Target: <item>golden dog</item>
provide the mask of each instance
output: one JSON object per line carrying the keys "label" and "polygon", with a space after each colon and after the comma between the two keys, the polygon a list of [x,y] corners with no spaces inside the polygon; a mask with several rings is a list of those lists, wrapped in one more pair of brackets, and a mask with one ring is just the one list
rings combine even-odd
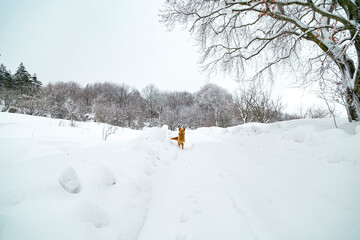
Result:
{"label": "golden dog", "polygon": [[179,128],[179,130],[178,137],[171,138],[171,140],[177,140],[179,148],[181,145],[183,150],[184,149],[185,135],[185,126],[183,129]]}

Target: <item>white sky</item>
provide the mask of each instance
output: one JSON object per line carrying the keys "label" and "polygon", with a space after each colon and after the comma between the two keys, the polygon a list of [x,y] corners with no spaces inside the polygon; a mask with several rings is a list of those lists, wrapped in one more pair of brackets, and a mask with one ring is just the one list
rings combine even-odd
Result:
{"label": "white sky", "polygon": [[[75,81],[84,86],[88,83],[103,82],[110,82],[125,83],[140,90],[152,82],[161,90],[186,90],[192,92],[199,90],[201,86],[209,81],[206,73],[202,73],[198,63],[199,55],[189,33],[178,28],[171,32],[167,32],[165,27],[159,22],[159,10],[164,0],[140,0],[136,1],[126,0],[0,0],[0,62],[14,73],[21,61],[31,74],[36,73],[39,79],[43,84],[59,81]],[[288,112],[295,112],[300,105],[300,98],[305,106],[317,101],[312,96],[304,95],[300,92],[289,88],[287,84],[276,88],[276,93],[283,96],[283,100],[288,102]],[[235,81],[219,76],[211,77],[210,81],[228,89],[231,93],[236,87]]]}

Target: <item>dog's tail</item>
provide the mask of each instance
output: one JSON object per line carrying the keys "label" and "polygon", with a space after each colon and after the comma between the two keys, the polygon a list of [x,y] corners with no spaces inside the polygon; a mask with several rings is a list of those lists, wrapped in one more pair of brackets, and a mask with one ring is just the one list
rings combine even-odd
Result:
{"label": "dog's tail", "polygon": [[178,140],[178,137],[173,137],[175,138],[171,138],[171,140]]}

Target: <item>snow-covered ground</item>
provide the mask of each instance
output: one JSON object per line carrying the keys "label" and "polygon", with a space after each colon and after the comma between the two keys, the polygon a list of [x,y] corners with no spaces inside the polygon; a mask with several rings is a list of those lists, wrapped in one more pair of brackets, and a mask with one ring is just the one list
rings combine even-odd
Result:
{"label": "snow-covered ground", "polygon": [[360,123],[347,123],[344,119],[339,121],[340,129],[335,129],[331,119],[311,120],[299,120],[269,124],[249,124],[225,129],[215,128],[204,128],[186,131],[185,150],[180,150],[175,142],[169,140],[177,134],[164,128],[146,128],[140,131],[119,128],[104,141],[102,131],[108,129],[107,125],[94,123],[77,123],[73,128],[68,121],[5,113],[0,113],[0,239],[9,240],[99,240],[221,240],[333,240],[360,240]]}

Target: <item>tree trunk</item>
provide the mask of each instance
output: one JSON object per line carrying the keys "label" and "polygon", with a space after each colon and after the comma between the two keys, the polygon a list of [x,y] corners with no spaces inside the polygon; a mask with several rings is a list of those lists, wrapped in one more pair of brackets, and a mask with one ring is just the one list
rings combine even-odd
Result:
{"label": "tree trunk", "polygon": [[359,121],[359,111],[360,113],[359,104],[359,97],[356,92],[348,87],[346,90],[346,101],[348,106],[349,121]]}
{"label": "tree trunk", "polygon": [[[360,66],[359,68],[360,60],[360,39],[357,35],[355,38],[354,45],[357,55],[357,61],[358,67],[356,68],[355,64],[352,60],[348,59],[346,59],[346,63],[350,72],[350,75],[353,80],[353,88],[349,88],[349,86],[346,90],[346,100],[349,106],[349,114],[351,118],[352,121],[360,121]],[[360,22],[358,9],[354,8],[351,8],[351,14],[354,16],[350,18],[352,19],[355,18],[357,22]],[[354,39],[354,35],[359,33],[357,32],[352,32],[352,36]],[[355,74],[355,79],[354,77]]]}
{"label": "tree trunk", "polygon": [[[355,66],[354,62],[350,59],[344,57],[342,60],[337,62],[340,69],[342,73],[342,81],[345,86],[345,93],[346,107],[348,115],[349,122],[356,121],[360,121],[360,71]],[[355,74],[356,74],[355,79],[353,79]]]}

